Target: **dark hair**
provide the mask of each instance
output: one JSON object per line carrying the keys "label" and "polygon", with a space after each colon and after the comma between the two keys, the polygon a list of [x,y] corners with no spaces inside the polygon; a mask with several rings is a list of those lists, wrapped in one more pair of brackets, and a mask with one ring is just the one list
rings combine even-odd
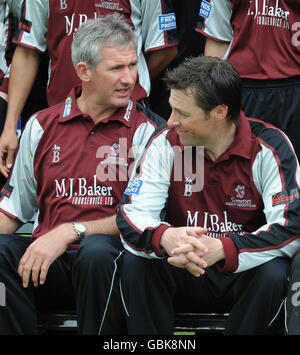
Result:
{"label": "dark hair", "polygon": [[242,107],[242,85],[240,77],[237,71],[232,64],[225,60],[214,57],[198,56],[200,57],[187,58],[182,64],[166,73],[165,80],[169,89],[175,89],[188,91],[192,90],[197,104],[207,114],[215,107],[223,104],[228,107],[228,119],[238,124],[240,112]]}

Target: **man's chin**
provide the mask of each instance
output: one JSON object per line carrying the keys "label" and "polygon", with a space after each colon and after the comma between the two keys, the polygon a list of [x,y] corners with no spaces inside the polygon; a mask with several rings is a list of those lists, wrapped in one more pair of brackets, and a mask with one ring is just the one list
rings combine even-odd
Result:
{"label": "man's chin", "polygon": [[114,103],[115,107],[117,107],[121,108],[122,107],[126,107],[128,104],[130,99],[130,95],[125,96],[127,97],[118,97],[113,100],[113,105]]}
{"label": "man's chin", "polygon": [[187,138],[185,137],[183,137],[179,135],[179,139],[180,143],[184,146],[186,146],[190,145]]}

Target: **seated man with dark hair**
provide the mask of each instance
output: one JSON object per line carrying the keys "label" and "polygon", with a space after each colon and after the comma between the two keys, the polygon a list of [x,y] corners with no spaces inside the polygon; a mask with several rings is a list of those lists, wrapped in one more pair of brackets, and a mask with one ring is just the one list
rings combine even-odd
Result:
{"label": "seated man with dark hair", "polygon": [[158,133],[151,141],[136,168],[136,174],[129,183],[118,212],[117,221],[126,250],[122,265],[122,282],[125,302],[129,315],[127,319],[129,334],[172,334],[175,312],[229,312],[226,334],[265,334],[278,313],[287,292],[287,278],[291,259],[300,247],[300,201],[299,197],[300,175],[299,164],[289,141],[283,132],[269,124],[254,118],[248,118],[241,112],[242,86],[238,73],[229,62],[214,57],[198,57],[188,60],[167,74],[166,82],[171,91],[169,100],[172,110],[168,123],[169,128]]}

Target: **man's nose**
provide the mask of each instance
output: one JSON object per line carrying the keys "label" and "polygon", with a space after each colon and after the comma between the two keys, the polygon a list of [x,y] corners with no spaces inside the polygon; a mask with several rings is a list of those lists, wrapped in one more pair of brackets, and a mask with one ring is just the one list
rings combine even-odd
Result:
{"label": "man's nose", "polygon": [[130,85],[134,84],[137,78],[137,71],[131,69],[127,67],[122,71],[122,75],[121,79],[122,83]]}
{"label": "man's nose", "polygon": [[177,119],[176,121],[176,116],[174,112],[172,111],[170,116],[167,122],[168,127],[172,128],[177,127],[179,127],[177,126],[181,123],[179,123]]}

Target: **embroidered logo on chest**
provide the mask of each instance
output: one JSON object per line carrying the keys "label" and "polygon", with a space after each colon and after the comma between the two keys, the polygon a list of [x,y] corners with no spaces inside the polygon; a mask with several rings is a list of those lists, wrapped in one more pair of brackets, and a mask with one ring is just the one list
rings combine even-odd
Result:
{"label": "embroidered logo on chest", "polygon": [[65,10],[68,8],[68,4],[67,6],[66,0],[60,0],[60,8],[61,10]]}
{"label": "embroidered logo on chest", "polygon": [[185,179],[184,184],[185,182],[184,196],[191,196],[193,191],[192,190],[193,182],[193,178],[185,177]]}
{"label": "embroidered logo on chest", "polygon": [[128,166],[128,164],[125,157],[120,157],[121,149],[121,144],[119,143],[114,143],[110,148],[110,153],[105,154],[105,159],[99,164],[104,164],[119,165]]}
{"label": "embroidered logo on chest", "polygon": [[52,147],[53,154],[52,163],[56,163],[60,161],[60,157],[61,147],[55,144],[53,148]]}
{"label": "embroidered logo on chest", "polygon": [[231,197],[230,201],[225,202],[226,205],[229,206],[234,206],[242,208],[256,208],[256,204],[253,203],[251,199],[244,199],[244,198],[246,194],[246,186],[240,184],[236,186],[234,190],[235,192],[235,196],[233,197]]}
{"label": "embroidered logo on chest", "polygon": [[95,7],[102,8],[110,10],[118,11],[122,12],[123,10],[123,9],[120,4],[120,2],[112,0],[102,0],[99,2],[95,3]]}

